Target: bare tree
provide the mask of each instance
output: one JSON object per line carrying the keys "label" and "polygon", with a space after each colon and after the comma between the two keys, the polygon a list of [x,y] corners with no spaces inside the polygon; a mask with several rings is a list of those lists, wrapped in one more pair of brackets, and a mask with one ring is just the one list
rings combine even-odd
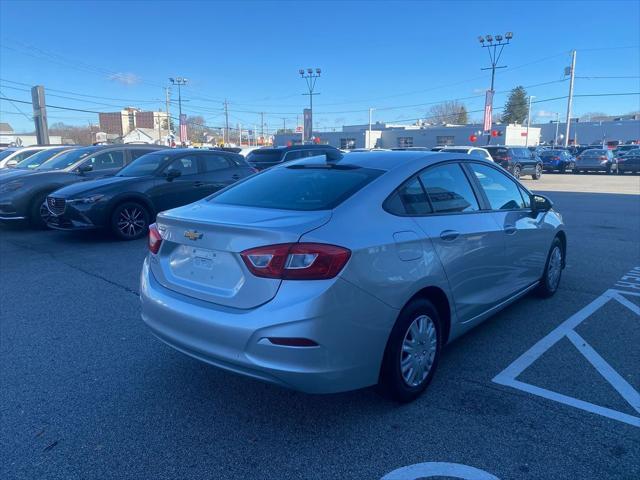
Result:
{"label": "bare tree", "polygon": [[82,145],[89,145],[94,141],[90,126],[79,126],[69,125],[62,122],[55,122],[49,128],[49,134],[56,136],[61,136],[64,143],[65,140],[70,140],[74,143]]}
{"label": "bare tree", "polygon": [[600,121],[607,120],[611,118],[611,116],[603,112],[586,112],[586,113],[580,116],[579,119],[581,121]]}
{"label": "bare tree", "polygon": [[465,105],[455,100],[453,101],[448,101],[432,106],[427,113],[427,121],[434,123],[444,123],[467,124],[467,111]]}

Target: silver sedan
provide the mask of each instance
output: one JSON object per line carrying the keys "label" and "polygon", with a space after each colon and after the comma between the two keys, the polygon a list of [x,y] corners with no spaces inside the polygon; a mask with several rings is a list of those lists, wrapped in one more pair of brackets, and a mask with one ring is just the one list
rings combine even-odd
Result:
{"label": "silver sedan", "polygon": [[556,292],[565,263],[566,237],[561,217],[546,197],[534,195],[496,164],[458,153],[384,151],[346,154],[341,158],[311,157],[266,170],[196,203],[161,213],[150,228],[149,251],[141,275],[142,318],[158,338],[181,352],[223,369],[306,392],[323,393],[345,391],[377,384],[389,396],[400,401],[412,401],[427,387],[435,372],[443,346],[531,290],[548,297]]}

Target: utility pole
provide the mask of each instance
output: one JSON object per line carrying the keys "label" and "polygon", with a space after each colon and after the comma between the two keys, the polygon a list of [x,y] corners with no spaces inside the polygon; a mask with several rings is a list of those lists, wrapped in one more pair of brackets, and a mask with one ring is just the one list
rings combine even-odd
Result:
{"label": "utility pole", "polygon": [[180,143],[182,144],[186,143],[186,124],[184,121],[181,108],[181,85],[187,85],[188,79],[181,77],[177,77],[175,78],[169,78],[170,82],[174,85],[178,85],[179,99],[179,125]]}
{"label": "utility pole", "polygon": [[555,148],[557,144],[558,131],[559,127],[559,112],[556,112],[556,125],[554,141],[553,145],[554,147]]}
{"label": "utility pole", "polygon": [[367,146],[365,147],[370,148],[371,148],[370,143],[371,145],[372,125],[372,116],[373,108],[369,108],[369,126],[368,131]]}
{"label": "utility pole", "polygon": [[286,133],[286,118],[284,117],[282,118],[283,122],[283,134]]}
{"label": "utility pole", "polygon": [[[491,67],[482,68],[481,70],[492,70],[491,83],[491,89],[487,91],[485,100],[484,123],[483,128],[487,134],[487,145],[491,140],[492,113],[494,90],[495,70],[499,68],[506,68],[506,66],[497,66],[504,48],[508,44],[513,37],[513,32],[506,32],[504,37],[499,34],[495,35],[495,43],[493,35],[480,36],[478,39],[482,47],[488,50],[491,62]],[[498,47],[500,47],[498,52]]]}
{"label": "utility pole", "polygon": [[242,127],[241,123],[238,123],[238,146],[241,147],[242,145]]}
{"label": "utility pole", "polygon": [[570,120],[572,108],[573,93],[574,85],[575,72],[576,60],[576,50],[572,50],[572,63],[570,69],[570,80],[568,102],[567,106],[566,123],[566,129],[565,133],[564,146],[566,147],[568,146],[570,130]]}
{"label": "utility pole", "polygon": [[45,93],[44,87],[40,85],[31,88],[33,115],[35,126],[38,145],[45,145],[49,144],[49,138],[47,116],[46,110]]}
{"label": "utility pole", "polygon": [[261,117],[261,136],[263,144],[265,143],[264,134],[264,112],[262,112],[260,113]]}
{"label": "utility pole", "polygon": [[230,143],[229,134],[228,113],[228,103],[226,99],[225,99],[224,103],[225,123],[225,135],[226,141],[224,142],[226,146],[226,142]]}
{"label": "utility pole", "polygon": [[526,142],[525,146],[529,147],[529,132],[530,128],[531,112],[531,107],[532,99],[536,97],[531,95],[529,97],[528,113],[527,118]]}
{"label": "utility pole", "polygon": [[310,140],[313,133],[313,96],[320,93],[314,93],[314,91],[317,80],[321,75],[321,68],[315,68],[315,73],[313,68],[307,68],[306,73],[304,69],[300,69],[299,72],[301,78],[305,79],[309,92],[302,95],[309,95],[309,122],[310,126],[309,131],[305,131],[306,140]]}
{"label": "utility pole", "polygon": [[165,96],[167,119],[167,126],[168,136],[172,135],[171,134],[171,126],[170,105],[170,89],[169,87],[165,87]]}

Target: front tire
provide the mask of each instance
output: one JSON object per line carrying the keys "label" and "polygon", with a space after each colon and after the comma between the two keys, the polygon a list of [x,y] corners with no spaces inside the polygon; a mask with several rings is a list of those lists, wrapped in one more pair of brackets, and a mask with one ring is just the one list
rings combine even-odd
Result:
{"label": "front tire", "polygon": [[513,168],[513,176],[517,179],[519,179],[521,175],[521,169],[520,165],[515,165]]}
{"label": "front tire", "polygon": [[378,387],[382,394],[398,402],[409,402],[415,400],[427,387],[431,381],[436,371],[442,346],[442,337],[441,320],[437,310],[431,302],[425,299],[414,299],[401,312],[392,330],[388,340],[381,369]]}
{"label": "front tire", "polygon": [[46,222],[50,214],[45,204],[48,193],[43,193],[36,196],[33,201],[30,207],[29,212],[29,223],[33,228],[40,229],[44,229],[48,228]]}
{"label": "front tire", "polygon": [[112,213],[111,218],[111,229],[117,238],[124,240],[135,240],[147,235],[150,217],[150,214],[147,208],[141,204],[136,202],[126,202],[117,206]]}
{"label": "front tire", "polygon": [[548,255],[543,275],[537,290],[538,295],[544,298],[552,297],[558,289],[564,264],[564,255],[565,255],[562,243],[558,237],[556,237],[553,242]]}

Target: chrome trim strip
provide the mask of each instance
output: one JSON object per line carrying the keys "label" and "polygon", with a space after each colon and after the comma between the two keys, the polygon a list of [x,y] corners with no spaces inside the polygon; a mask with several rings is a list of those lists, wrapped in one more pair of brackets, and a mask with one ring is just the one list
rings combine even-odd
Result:
{"label": "chrome trim strip", "polygon": [[532,290],[539,285],[540,281],[537,281],[532,284],[496,305],[490,308],[484,312],[466,321],[462,322],[463,325],[473,322],[483,317],[489,316],[495,313],[528,293]]}
{"label": "chrome trim strip", "polygon": [[0,216],[0,220],[25,220],[28,218],[24,216],[14,217],[8,217]]}

